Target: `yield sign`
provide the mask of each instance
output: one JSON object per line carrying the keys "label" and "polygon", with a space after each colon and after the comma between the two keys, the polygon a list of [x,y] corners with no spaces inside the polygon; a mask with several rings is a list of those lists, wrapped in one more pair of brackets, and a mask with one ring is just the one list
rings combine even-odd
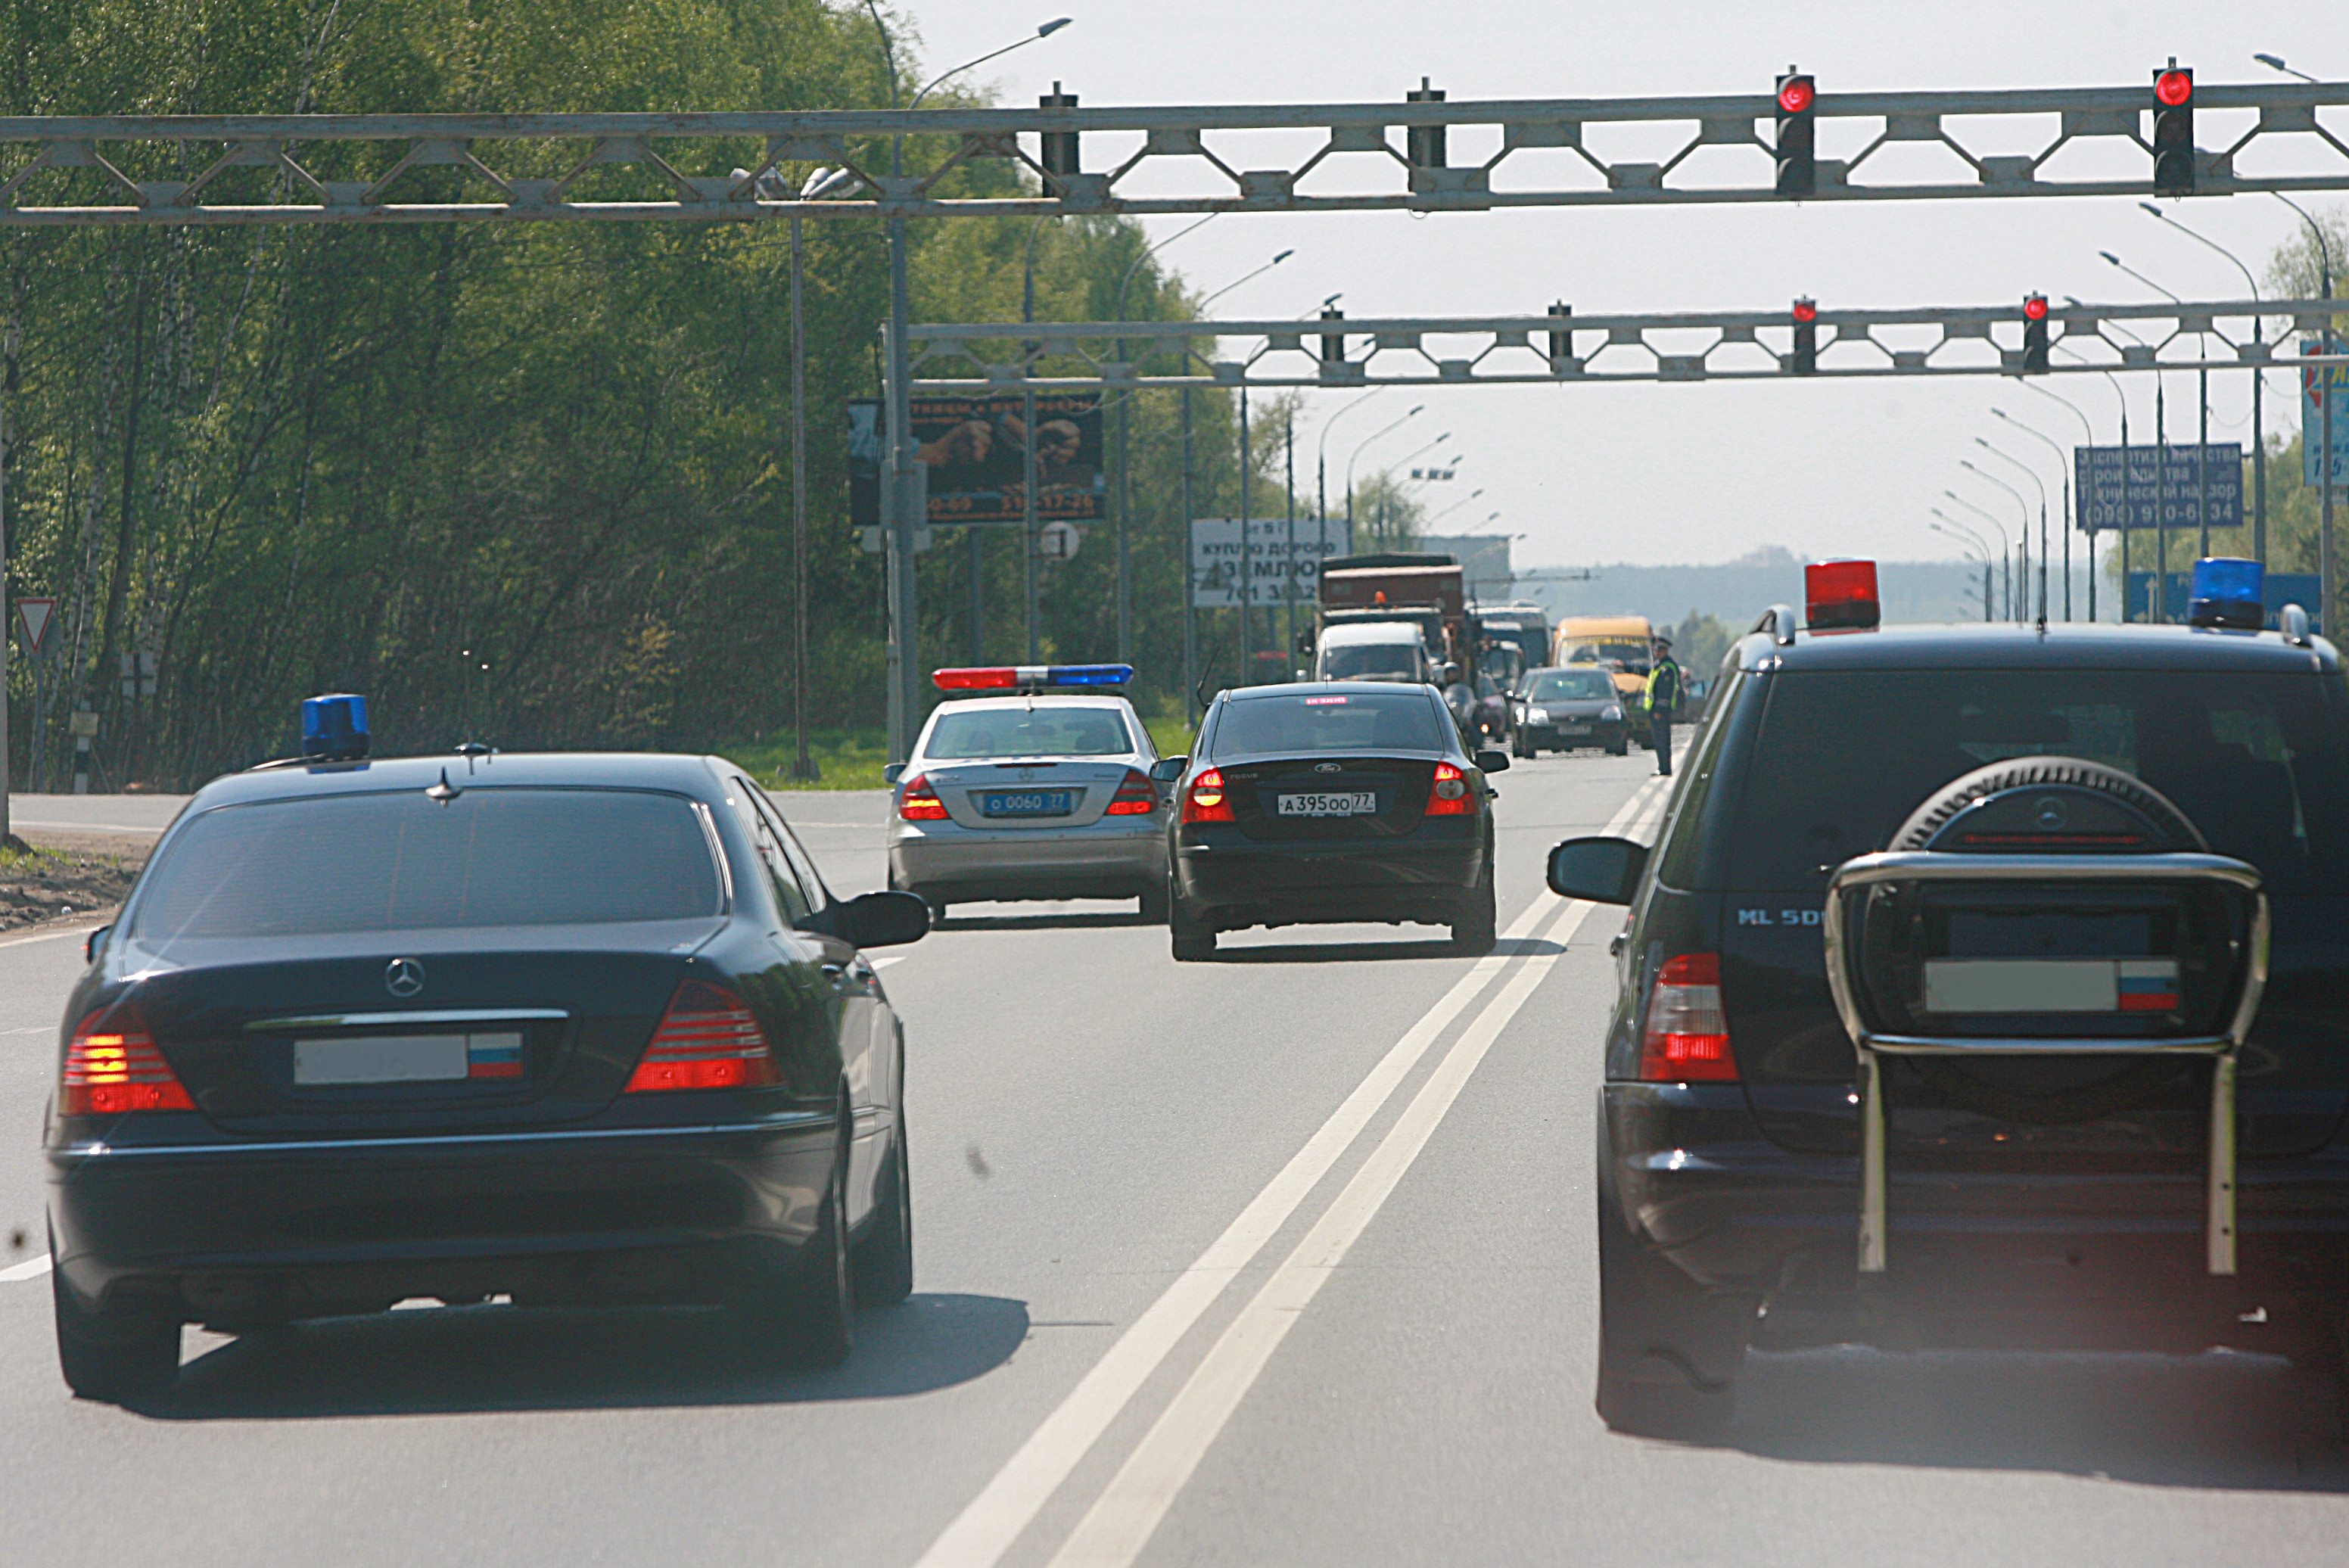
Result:
{"label": "yield sign", "polygon": [[20,597],[16,602],[24,639],[29,651],[37,655],[43,651],[46,636],[53,622],[56,599],[47,597]]}

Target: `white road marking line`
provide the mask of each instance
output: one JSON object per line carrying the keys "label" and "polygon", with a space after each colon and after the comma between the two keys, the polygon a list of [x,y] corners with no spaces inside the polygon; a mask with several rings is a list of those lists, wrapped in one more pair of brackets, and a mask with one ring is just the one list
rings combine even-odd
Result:
{"label": "white road marking line", "polygon": [[902,961],[908,954],[894,954],[876,959],[868,960],[869,966],[876,971]]}
{"label": "white road marking line", "polygon": [[160,836],[163,828],[151,825],[142,826],[101,822],[51,820],[12,818],[11,827],[28,827],[39,829],[75,830],[122,833],[151,837]]}
{"label": "white road marking line", "polygon": [[1553,967],[1576,930],[1599,905],[1570,901],[1546,934],[1561,950],[1530,956],[1473,1022],[1327,1211],[1226,1331],[1050,1561],[1050,1568],[1124,1568],[1140,1554],[1194,1471],[1281,1343],[1407,1172],[1495,1039]]}
{"label": "white road marking line", "polygon": [[[1200,1317],[1295,1212],[1441,1035],[1515,955],[1496,954],[1483,957],[1397,1042],[1305,1144],[1217,1238],[1126,1330],[918,1560],[917,1568],[994,1568],[1107,1428]],[[1518,941],[1532,932],[1561,902],[1545,891],[1502,934],[1504,941]],[[1607,827],[1613,833],[1645,816],[1663,780],[1654,779],[1640,787]]]}
{"label": "white road marking line", "polygon": [[87,925],[46,932],[35,934],[0,941],[0,949],[76,935],[83,935],[94,928]]}
{"label": "white road marking line", "polygon": [[0,1270],[0,1283],[16,1283],[38,1278],[49,1273],[52,1265],[52,1259],[45,1253],[33,1258]]}

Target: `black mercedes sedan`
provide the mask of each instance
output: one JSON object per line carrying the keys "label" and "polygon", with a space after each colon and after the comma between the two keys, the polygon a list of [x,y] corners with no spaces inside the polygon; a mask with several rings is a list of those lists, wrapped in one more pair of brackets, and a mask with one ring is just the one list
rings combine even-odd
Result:
{"label": "black mercedes sedan", "polygon": [[1454,946],[1465,954],[1488,953],[1496,940],[1491,791],[1484,776],[1510,766],[1502,750],[1463,751],[1458,727],[1433,687],[1378,683],[1319,682],[1230,689],[1218,696],[1203,720],[1196,756],[1163,760],[1154,777],[1177,785],[1178,813],[1170,826],[1170,918],[1173,957],[1181,962],[1211,957],[1221,931],[1308,923],[1409,922],[1449,926]]}
{"label": "black mercedes sedan", "polygon": [[65,1380],[80,1396],[137,1403],[169,1394],[183,1322],[233,1334],[316,1317],[381,1311],[406,1298],[572,1305],[700,1302],[731,1308],[750,1355],[830,1364],[850,1350],[854,1305],[903,1299],[913,1282],[901,1026],[860,948],[918,938],[928,923],[919,899],[895,892],[836,902],[772,802],[741,769],[708,756],[481,755],[270,765],[206,785],[163,836],[115,925],[96,934],[61,1028],[59,1076],[45,1129],[57,1335]]}

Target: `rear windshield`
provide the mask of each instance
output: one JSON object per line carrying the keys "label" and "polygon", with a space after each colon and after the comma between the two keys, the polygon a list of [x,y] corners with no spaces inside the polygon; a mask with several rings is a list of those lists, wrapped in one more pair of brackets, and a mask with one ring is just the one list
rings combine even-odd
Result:
{"label": "rear windshield", "polygon": [[1774,676],[1754,750],[1738,765],[1739,816],[1725,847],[1730,888],[1823,887],[1823,867],[1883,847],[1908,816],[1943,784],[1989,763],[2016,757],[2059,754],[2100,762],[2136,776],[2173,800],[2201,830],[2214,851],[2254,863],[2273,892],[2337,887],[2349,866],[2349,781],[2341,717],[2314,677],[2192,672],[2031,671],[1790,673]]}
{"label": "rear windshield", "polygon": [[1321,674],[1330,679],[1351,679],[1395,676],[1416,680],[1419,669],[1417,644],[1407,643],[1324,646],[1320,662]]}
{"label": "rear windshield", "polygon": [[921,752],[926,758],[941,760],[980,759],[1012,757],[1064,757],[1123,755],[1135,750],[1120,712],[1102,707],[1040,707],[1031,709],[1003,708],[942,712]]}
{"label": "rear windshield", "polygon": [[1213,751],[1218,757],[1269,752],[1331,753],[1397,750],[1434,752],[1445,749],[1445,726],[1424,692],[1330,694],[1301,686],[1297,696],[1253,697],[1226,705],[1214,736]]}
{"label": "rear windshield", "polygon": [[670,920],[710,916],[721,912],[720,882],[707,834],[694,808],[682,798],[643,791],[473,788],[442,805],[419,791],[313,797],[212,810],[193,819],[172,841],[141,882],[135,929],[153,946],[183,938],[243,938],[376,931]]}
{"label": "rear windshield", "polygon": [[1618,694],[1610,676],[1599,670],[1546,671],[1533,677],[1526,695],[1531,701],[1612,700]]}

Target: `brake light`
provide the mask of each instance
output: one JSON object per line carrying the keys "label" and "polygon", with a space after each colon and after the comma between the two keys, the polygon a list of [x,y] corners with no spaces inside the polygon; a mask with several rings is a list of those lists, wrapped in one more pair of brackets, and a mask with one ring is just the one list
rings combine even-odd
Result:
{"label": "brake light", "polygon": [[740,997],[726,988],[690,978],[680,984],[626,1088],[630,1093],[758,1086],[780,1081],[764,1032]]}
{"label": "brake light", "polygon": [[943,820],[948,818],[949,813],[924,775],[916,775],[905,783],[898,807],[899,818],[907,820]]}
{"label": "brake light", "polygon": [[1739,1076],[1732,1048],[1722,1001],[1718,954],[1710,953],[1683,954],[1668,960],[1658,972],[1648,1004],[1639,1077],[1644,1081],[1736,1081]]}
{"label": "brake light", "polygon": [[1219,769],[1211,769],[1196,776],[1188,789],[1182,812],[1183,822],[1236,821],[1236,815],[1226,795],[1224,779]]}
{"label": "brake light", "polygon": [[1149,778],[1138,769],[1129,768],[1123,782],[1107,808],[1107,815],[1147,815],[1155,810],[1158,802],[1155,790]]}
{"label": "brake light", "polygon": [[69,1116],[117,1115],[128,1112],[194,1109],[191,1098],[160,1051],[135,1008],[124,1007],[91,1013],[79,1024],[68,1045],[59,1083],[62,1114]]}
{"label": "brake light", "polygon": [[1424,810],[1424,815],[1471,815],[1475,813],[1477,802],[1462,769],[1451,764],[1438,761],[1435,767],[1431,790]]}

